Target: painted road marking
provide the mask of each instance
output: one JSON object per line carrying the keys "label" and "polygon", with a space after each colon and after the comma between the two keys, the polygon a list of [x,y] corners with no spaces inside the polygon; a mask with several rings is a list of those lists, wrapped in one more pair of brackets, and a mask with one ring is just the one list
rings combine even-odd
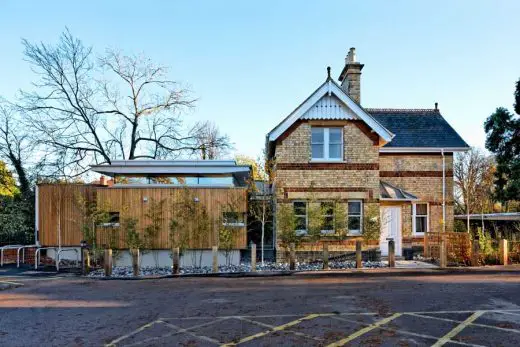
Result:
{"label": "painted road marking", "polygon": [[351,341],[381,326],[382,325],[386,324],[402,315],[402,313],[396,313],[386,318],[380,320],[362,329],[361,329],[345,338],[338,341],[334,343],[328,345],[327,347],[337,347],[342,346]]}
{"label": "painted road marking", "polygon": [[[430,335],[416,333],[404,330],[396,329],[383,326],[380,326],[379,329],[388,331],[396,333],[408,335],[437,341],[439,337]],[[361,323],[357,321],[340,317],[334,316],[336,317],[330,317],[332,318],[343,321],[351,323],[355,323],[359,324],[363,326],[367,326],[371,324],[365,323]],[[457,341],[450,341],[450,343],[452,343],[467,346],[472,346],[477,347],[480,345],[476,345]],[[457,323],[461,323],[459,322],[457,321]]]}
{"label": "painted road marking", "polygon": [[107,347],[112,347],[116,346],[116,344],[123,340],[128,338],[152,326],[157,323],[157,321],[153,321],[148,323],[147,323],[138,328],[133,331],[114,340],[105,345]]}
{"label": "painted road marking", "polygon": [[461,332],[469,325],[485,313],[485,311],[477,311],[474,313],[464,321],[438,340],[432,347],[440,347],[449,342],[451,342],[450,340],[454,337]]}
{"label": "painted road marking", "polygon": [[[329,317],[342,321],[359,324],[363,328],[342,339],[328,346],[341,346],[375,329],[380,329],[397,333],[435,341],[434,346],[441,346],[448,343],[466,346],[480,346],[451,339],[469,326],[475,326],[520,334],[520,329],[504,328],[490,325],[475,323],[477,319],[486,313],[499,313],[515,315],[520,315],[520,310],[502,310],[487,310],[469,311],[471,310],[399,312],[373,323],[355,321],[349,318],[364,316],[379,316],[379,313],[365,312],[325,313],[315,313],[304,316],[295,314],[265,315],[247,315],[211,317],[200,317],[202,316],[161,318],[146,324],[131,332],[118,338],[105,346],[125,345],[124,340],[139,333],[155,324],[162,324],[174,330],[166,335],[148,337],[140,341],[133,342],[127,346],[147,345],[158,339],[162,339],[181,334],[187,334],[205,341],[218,345],[222,343],[207,336],[194,334],[192,330],[221,322],[228,319],[237,319],[267,328],[268,329],[256,334],[244,337],[237,342],[233,341],[222,344],[222,346],[234,346],[257,339],[277,331],[283,331],[316,341],[319,345],[324,339],[300,332],[287,329],[304,321],[308,321],[321,317]],[[392,328],[384,325],[401,316],[416,317],[457,323],[457,326],[441,338],[418,332],[409,331]],[[211,321],[186,328],[182,328],[165,320],[171,319],[188,321],[191,320],[198,320],[206,318]],[[276,326],[255,320],[255,318],[284,318],[295,318],[286,324]],[[448,314],[451,313],[467,313],[471,315],[464,321],[432,316],[436,314]]]}
{"label": "painted road marking", "polygon": [[[243,321],[250,322],[250,323],[259,325],[267,328],[274,329],[277,327],[275,326],[261,322],[256,321],[248,319],[243,317],[238,316],[234,318],[236,318]],[[316,337],[303,333],[297,331],[287,330],[286,331],[298,336],[300,336],[308,339],[312,339],[320,342],[323,340],[320,338]]]}
{"label": "painted road marking", "polygon": [[269,330],[245,337],[237,342],[231,342],[221,345],[221,347],[226,347],[233,346],[253,340],[259,338],[276,331],[282,331],[289,327],[296,325],[302,322],[307,320],[311,320],[318,317],[325,316],[330,316],[335,314],[311,314],[304,317],[273,328]]}

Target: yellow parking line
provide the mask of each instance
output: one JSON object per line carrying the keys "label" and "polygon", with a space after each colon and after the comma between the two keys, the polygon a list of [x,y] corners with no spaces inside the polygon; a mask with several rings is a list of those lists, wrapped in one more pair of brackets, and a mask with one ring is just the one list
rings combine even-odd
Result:
{"label": "yellow parking line", "polygon": [[221,345],[221,347],[228,347],[232,346],[253,340],[271,333],[277,331],[281,331],[287,328],[298,324],[304,321],[313,319],[322,316],[330,316],[335,314],[311,314],[304,317],[273,328],[269,330],[245,337],[237,342],[232,342]]}
{"label": "yellow parking line", "polygon": [[454,337],[458,334],[469,325],[477,319],[487,311],[477,311],[474,313],[464,321],[438,340],[432,347],[440,347],[447,343],[448,342]]}
{"label": "yellow parking line", "polygon": [[391,321],[401,316],[403,314],[399,313],[392,314],[393,315],[378,321],[352,334],[347,337],[336,342],[328,345],[327,347],[337,347],[345,345],[346,343],[351,341],[380,326],[390,322]]}
{"label": "yellow parking line", "polygon": [[[240,320],[268,328],[273,329],[277,327],[275,326],[261,322],[256,321],[246,318],[239,316],[235,317]],[[322,341],[322,339],[308,335],[297,331],[293,331],[289,330],[287,331],[295,335],[303,337],[308,339],[312,339],[318,341]]]}
{"label": "yellow parking line", "polygon": [[154,321],[147,323],[138,328],[133,331],[114,340],[105,345],[105,347],[112,347],[116,346],[116,344],[123,340],[132,336],[150,327],[154,324],[158,322],[157,321]]}

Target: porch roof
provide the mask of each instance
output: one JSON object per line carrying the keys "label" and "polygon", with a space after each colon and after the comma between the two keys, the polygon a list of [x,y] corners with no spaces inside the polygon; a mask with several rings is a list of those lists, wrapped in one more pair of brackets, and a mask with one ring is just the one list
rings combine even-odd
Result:
{"label": "porch roof", "polygon": [[380,181],[380,199],[387,201],[411,201],[418,200],[418,197],[406,191],[387,182]]}

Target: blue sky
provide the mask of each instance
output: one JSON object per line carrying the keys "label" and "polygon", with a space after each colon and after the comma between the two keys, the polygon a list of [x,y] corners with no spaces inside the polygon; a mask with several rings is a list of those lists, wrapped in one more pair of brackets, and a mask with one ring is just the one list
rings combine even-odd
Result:
{"label": "blue sky", "polygon": [[362,77],[362,105],[366,107],[431,108],[437,101],[443,115],[470,145],[484,147],[485,136],[482,126],[484,119],[499,106],[512,107],[514,83],[520,76],[520,1],[246,1],[20,1],[3,0],[0,4],[0,42],[2,49],[0,69],[0,95],[13,100],[19,88],[30,88],[34,76],[27,63],[23,61],[21,39],[54,43],[66,26],[99,54],[108,47],[119,48],[128,53],[143,53],[157,62],[171,67],[171,77],[190,86],[198,100],[196,110],[184,116],[188,122],[203,119],[213,120],[234,142],[238,152],[255,156],[261,153],[266,133],[320,85],[326,77],[326,66],[331,65],[334,77],[340,73],[349,47],[356,47],[359,61],[365,64]]}

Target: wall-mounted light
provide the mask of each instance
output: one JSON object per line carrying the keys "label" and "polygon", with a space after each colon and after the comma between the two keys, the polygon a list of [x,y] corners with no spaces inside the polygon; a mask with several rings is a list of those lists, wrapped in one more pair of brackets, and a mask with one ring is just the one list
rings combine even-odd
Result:
{"label": "wall-mounted light", "polygon": [[148,197],[143,197],[143,202],[146,202],[144,203],[148,202]]}
{"label": "wall-mounted light", "polygon": [[200,201],[198,197],[196,197],[193,199],[195,200],[193,201],[198,203]]}

